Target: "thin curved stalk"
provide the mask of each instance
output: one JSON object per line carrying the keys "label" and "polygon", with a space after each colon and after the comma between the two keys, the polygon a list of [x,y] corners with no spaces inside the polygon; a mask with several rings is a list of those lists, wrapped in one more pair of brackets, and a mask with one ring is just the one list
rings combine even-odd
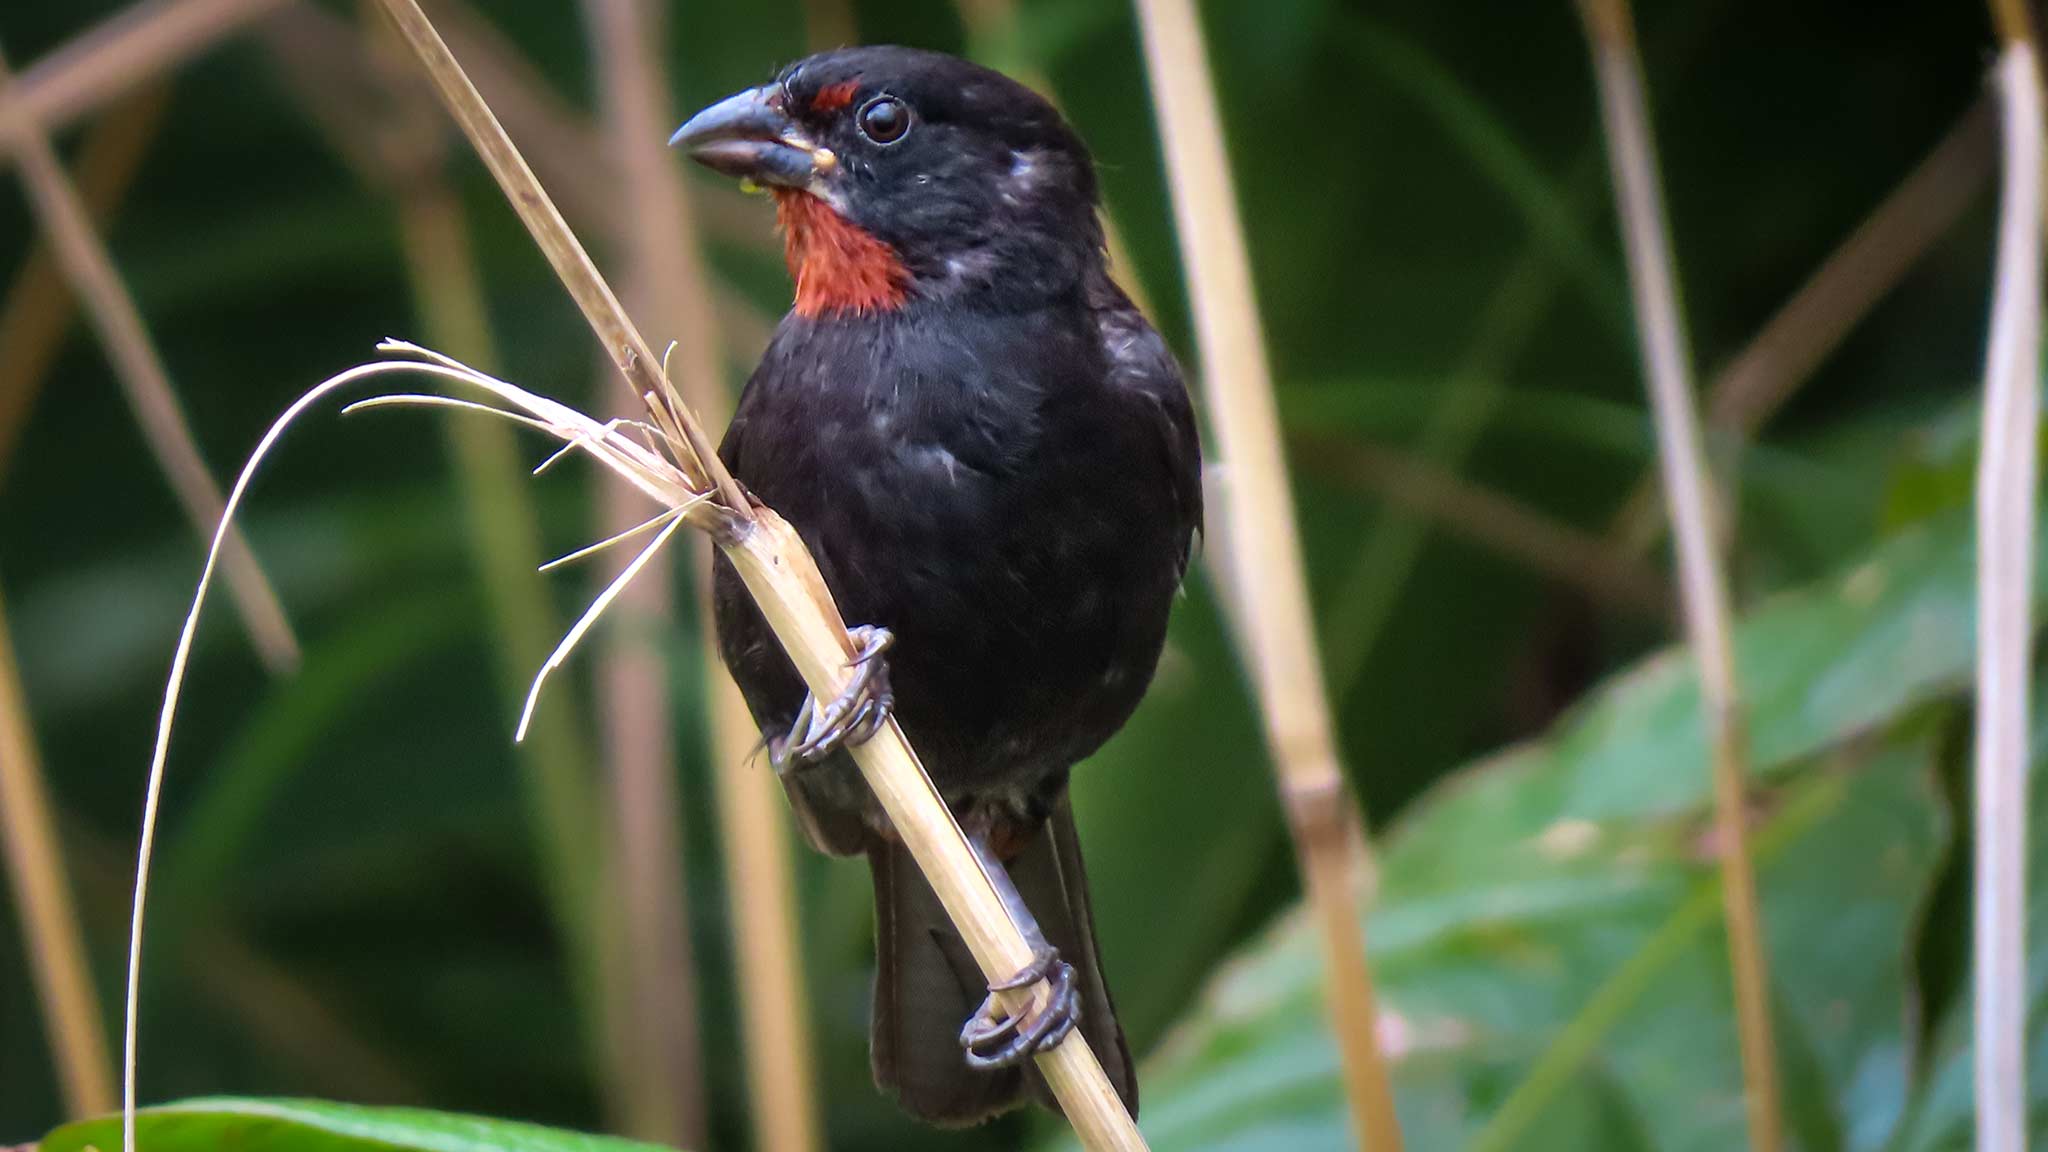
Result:
{"label": "thin curved stalk", "polygon": [[1699,666],[1704,724],[1710,746],[1717,837],[1722,845],[1723,900],[1745,1087],[1749,1139],[1752,1152],[1777,1152],[1783,1139],[1780,1094],[1770,1015],[1770,993],[1754,874],[1748,851],[1745,795],[1748,753],[1732,647],[1730,609],[1711,507],[1711,490],[1693,397],[1689,360],[1638,58],[1626,0],[1584,0],[1582,11],[1593,53],[1619,217],[1624,233],[1644,371],[1655,419],[1663,484],[1673,523],[1683,612],[1689,645]]}

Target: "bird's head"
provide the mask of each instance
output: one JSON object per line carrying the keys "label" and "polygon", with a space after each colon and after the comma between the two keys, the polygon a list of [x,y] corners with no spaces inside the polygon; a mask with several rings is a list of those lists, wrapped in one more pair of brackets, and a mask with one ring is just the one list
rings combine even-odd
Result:
{"label": "bird's head", "polygon": [[991,293],[1008,302],[1027,303],[1070,290],[1102,252],[1091,157],[1078,137],[1046,99],[1002,74],[944,54],[897,47],[863,47],[818,54],[787,67],[774,82],[735,94],[693,116],[670,140],[706,167],[765,186],[774,196],[801,315],[891,310],[914,298],[956,299]]}

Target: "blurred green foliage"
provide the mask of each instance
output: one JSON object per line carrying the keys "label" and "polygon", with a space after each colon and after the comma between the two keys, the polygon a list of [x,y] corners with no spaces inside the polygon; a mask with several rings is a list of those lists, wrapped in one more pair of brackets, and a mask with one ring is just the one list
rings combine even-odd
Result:
{"label": "blurred green foliage", "polygon": [[[266,680],[225,611],[205,625],[170,770],[143,1014],[145,1099],[239,1092],[434,1106],[596,1130],[603,1103],[512,757],[477,580],[435,416],[310,420],[258,485],[247,525],[307,645],[297,678]],[[1591,1045],[1550,1096],[1525,1147],[1725,1148],[1741,1122],[1702,799],[1706,787],[1687,677],[1665,621],[1628,613],[1320,470],[1295,476],[1345,756],[1375,823],[1388,830],[1373,941],[1398,1029],[1400,1102],[1416,1148],[1471,1138],[1566,1036]],[[1653,461],[1586,66],[1572,5],[1269,0],[1204,6],[1283,412],[1291,431],[1417,453],[1559,521],[1599,533]],[[1758,841],[1797,1140],[1806,1149],[1955,1148],[1968,1108],[1956,814],[1957,696],[1970,648],[1965,505],[1988,274],[1989,194],[1898,284],[1741,461],[1735,575],[1764,792]],[[1256,721],[1210,584],[1195,576],[1146,708],[1075,782],[1109,974],[1147,1074],[1147,1125],[1160,1147],[1334,1147],[1344,1131],[1313,1000],[1314,948],[1288,909],[1296,887]],[[1677,0],[1638,13],[1697,363],[1723,365],[1977,98],[1989,30],[1971,5],[1738,4]],[[226,474],[291,397],[394,335],[418,336],[389,202],[359,184],[278,82],[273,61],[242,36],[181,72],[167,124],[110,236],[217,473]],[[84,331],[71,339],[0,479],[0,571],[105,1004],[116,1009],[129,874],[158,688],[200,556]],[[1107,198],[1166,334],[1193,364],[1170,218],[1131,12],[1096,0],[1032,0],[1002,43],[970,45],[946,0],[860,0],[860,35],[1025,62],[1045,72],[1100,160]],[[1053,1126],[1041,1116],[966,1135],[915,1131],[869,1088],[864,1041],[870,910],[859,865],[803,858],[803,924],[832,1148],[1008,1147]],[[508,375],[568,401],[593,404],[596,349],[492,185],[469,162],[458,166]],[[740,1043],[696,679],[676,675],[690,907],[707,1052]],[[668,49],[680,110],[749,84],[804,51],[802,5],[677,2]],[[0,1140],[29,1139],[61,1118],[15,918],[0,914]],[[560,0],[489,12],[573,104],[593,107],[591,64],[576,5]],[[124,6],[119,0],[17,0],[0,11],[0,43],[25,65]],[[591,539],[587,476],[565,468],[533,484],[554,552]],[[772,315],[789,293],[772,249],[719,242],[718,273]],[[748,1122],[738,1060],[709,1059],[712,1146],[741,1147]],[[0,195],[0,270],[16,268],[34,236],[24,204]],[[553,579],[564,621],[594,589],[569,573]],[[687,654],[699,638],[686,620],[655,639]],[[1587,1024],[1618,980],[1631,996]],[[736,385],[756,350],[730,349]]]}

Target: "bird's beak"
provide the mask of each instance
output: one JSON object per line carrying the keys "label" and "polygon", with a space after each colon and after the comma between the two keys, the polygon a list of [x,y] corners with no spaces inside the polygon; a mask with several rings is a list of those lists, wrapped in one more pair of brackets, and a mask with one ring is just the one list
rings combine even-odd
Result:
{"label": "bird's beak", "polygon": [[818,175],[835,161],[830,151],[816,146],[782,108],[782,88],[772,85],[737,93],[697,113],[672,136],[669,144],[686,148],[693,159],[718,172],[771,185],[800,189],[809,189]]}

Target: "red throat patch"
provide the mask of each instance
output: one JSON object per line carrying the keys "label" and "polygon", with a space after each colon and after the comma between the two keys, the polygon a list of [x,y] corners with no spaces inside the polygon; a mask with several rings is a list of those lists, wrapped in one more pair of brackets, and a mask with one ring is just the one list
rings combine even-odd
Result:
{"label": "red throat patch", "polygon": [[796,286],[794,311],[808,318],[834,312],[888,311],[901,306],[908,297],[910,272],[887,245],[849,222],[818,197],[793,189],[774,189],[778,224],[784,235],[786,263]]}

